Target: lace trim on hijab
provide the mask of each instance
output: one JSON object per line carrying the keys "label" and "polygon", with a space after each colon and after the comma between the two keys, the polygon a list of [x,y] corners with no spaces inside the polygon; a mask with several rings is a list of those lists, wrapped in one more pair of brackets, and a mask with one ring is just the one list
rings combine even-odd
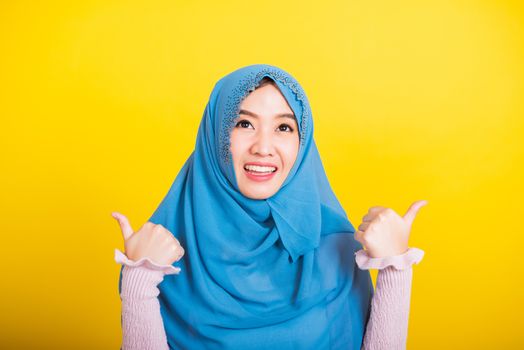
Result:
{"label": "lace trim on hijab", "polygon": [[303,144],[305,140],[308,116],[310,110],[307,99],[300,86],[293,78],[278,70],[270,68],[265,68],[260,71],[252,73],[240,81],[228,98],[225,108],[224,126],[221,130],[220,141],[222,145],[220,149],[221,157],[227,165],[230,158],[230,133],[239,112],[242,100],[258,86],[263,77],[267,74],[272,78],[288,86],[293,92],[301,103],[302,107],[302,117],[300,123],[300,143]]}

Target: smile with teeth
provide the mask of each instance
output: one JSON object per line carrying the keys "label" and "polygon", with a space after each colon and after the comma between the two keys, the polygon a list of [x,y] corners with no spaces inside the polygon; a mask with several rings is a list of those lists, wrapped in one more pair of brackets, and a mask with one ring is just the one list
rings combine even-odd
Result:
{"label": "smile with teeth", "polygon": [[275,168],[277,167],[267,166],[246,165],[243,168],[249,172],[253,173],[264,174],[269,174],[274,172],[278,169]]}

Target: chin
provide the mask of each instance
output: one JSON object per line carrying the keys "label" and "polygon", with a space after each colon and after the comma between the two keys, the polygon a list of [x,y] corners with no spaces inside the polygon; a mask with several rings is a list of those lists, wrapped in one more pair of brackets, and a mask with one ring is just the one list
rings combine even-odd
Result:
{"label": "chin", "polygon": [[245,196],[251,199],[262,200],[267,199],[273,195],[275,193],[250,193],[242,192],[244,196]]}
{"label": "chin", "polygon": [[261,190],[257,191],[252,189],[240,189],[240,192],[245,196],[252,199],[262,200],[267,199],[274,195],[277,191],[273,190]]}

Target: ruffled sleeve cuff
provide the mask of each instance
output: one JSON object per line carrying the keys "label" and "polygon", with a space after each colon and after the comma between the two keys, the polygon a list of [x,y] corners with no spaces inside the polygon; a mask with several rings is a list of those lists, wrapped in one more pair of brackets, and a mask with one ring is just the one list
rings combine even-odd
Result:
{"label": "ruffled sleeve cuff", "polygon": [[115,261],[120,264],[131,267],[136,267],[141,266],[146,267],[151,270],[162,271],[165,275],[180,274],[181,268],[170,265],[160,265],[154,262],[146,257],[142,258],[135,262],[131,260],[123,253],[119,250],[115,248]]}
{"label": "ruffled sleeve cuff", "polygon": [[412,247],[408,249],[405,253],[398,255],[379,258],[372,258],[368,256],[367,252],[363,249],[355,252],[355,256],[356,262],[359,268],[363,270],[376,269],[382,270],[386,267],[391,266],[398,270],[403,270],[410,267],[414,263],[418,264],[422,259],[424,255],[424,251],[420,249]]}

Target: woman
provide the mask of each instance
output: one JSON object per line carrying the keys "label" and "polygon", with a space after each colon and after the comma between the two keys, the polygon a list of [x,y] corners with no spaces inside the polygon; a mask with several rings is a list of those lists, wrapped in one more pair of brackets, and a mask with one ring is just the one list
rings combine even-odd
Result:
{"label": "woman", "polygon": [[[123,349],[361,349],[396,349],[405,347],[412,272],[411,265],[420,261],[423,251],[406,246],[411,224],[423,201],[415,202],[403,218],[388,208],[372,207],[356,232],[329,185],[313,137],[313,123],[308,100],[301,86],[286,72],[271,65],[252,65],[238,69],[219,80],[212,91],[199,128],[194,152],[188,158],[165,197],[148,222],[135,233],[123,214],[112,213],[120,224],[125,242],[125,255],[116,249],[115,260],[123,265],[119,287],[122,303]],[[368,268],[380,268],[375,294]]]}

